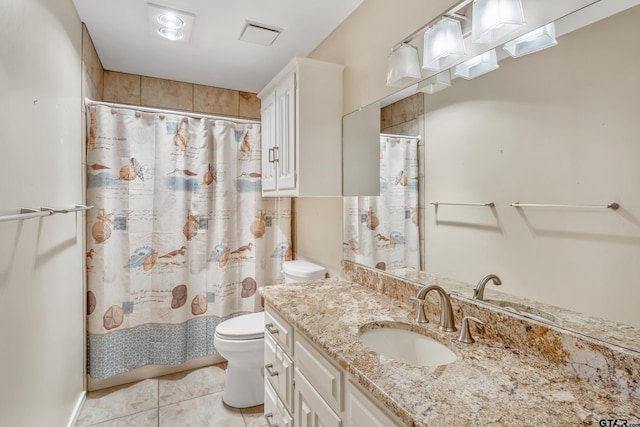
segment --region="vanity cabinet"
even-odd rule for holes
[[[390,426],[403,425],[394,415],[390,414],[368,397],[356,384],[350,375],[332,361],[315,345],[298,331],[268,304],[265,308],[266,331],[265,336],[265,417],[271,426],[290,427],[352,427]]]
[[[295,57],[258,95],[262,104],[261,109],[262,131],[261,143],[262,161],[262,196],[342,196],[342,74],[344,66],[306,58]]]

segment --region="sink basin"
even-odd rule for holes
[[[360,328],[360,339],[368,348],[377,353],[397,361],[417,366],[438,366],[448,364],[456,360],[456,355],[449,348],[437,341],[421,334],[408,330],[409,325],[395,324],[373,323],[367,324]]]
[[[546,322],[556,322],[557,318],[553,315],[544,311],[535,308],[520,304],[508,301],[501,300],[485,299],[484,302],[500,307],[520,315],[536,320]]]

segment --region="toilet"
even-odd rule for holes
[[[264,331],[265,327],[264,312],[258,312],[237,316],[222,322],[216,327],[214,338],[214,344],[219,354],[228,361],[226,373],[226,379],[223,394],[223,400],[226,405],[237,408],[245,408],[264,404]],[[286,284],[295,282],[316,280],[325,278],[326,268],[303,260],[296,260],[283,263],[283,269]]]

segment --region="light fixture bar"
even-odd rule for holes
[[[474,0],[463,0],[458,3],[443,13],[439,14],[437,17],[426,24],[422,26],[410,34],[401,41],[392,47],[392,51],[396,49],[405,43],[408,43],[423,33],[428,28],[440,21],[442,17],[450,17],[455,19],[467,21],[468,19],[467,17],[458,13],[459,9],[460,10],[472,2]]]

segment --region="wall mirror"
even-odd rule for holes
[[[453,78],[449,88],[433,94],[418,92],[416,84],[380,101],[380,137],[372,142],[380,158],[380,197],[344,197],[343,225],[344,259],[415,281],[431,273],[455,279],[466,285],[460,292],[470,299],[475,285],[485,274],[494,273],[502,278],[502,286],[486,285],[486,299],[518,301],[530,307],[556,307],[555,315],[547,318],[542,314],[534,318],[640,352],[640,288],[636,283],[640,275],[640,172],[637,116],[640,111],[640,57],[639,1],[600,0],[556,20],[557,46],[514,59],[497,46],[499,68],[475,79]],[[514,202],[551,206],[513,207]],[[617,202],[621,207],[615,211],[604,206]],[[421,47],[421,34],[412,44]],[[571,313],[589,316],[586,320]]]

